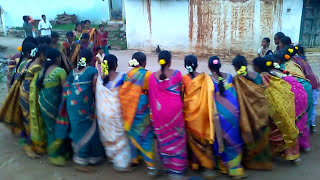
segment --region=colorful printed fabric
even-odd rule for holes
[[[65,70],[59,67],[57,67],[48,74],[46,76],[43,83],[44,85],[43,89],[40,90],[39,95],[39,105],[42,117],[44,121],[47,138],[47,150],[50,162],[57,162],[63,164],[65,160],[66,150],[66,144],[65,140],[67,137],[67,133],[63,133],[64,135],[58,135],[62,133],[56,133],[62,128],[56,128],[62,125],[68,127],[68,121],[65,122],[57,120],[59,113],[59,106],[61,102],[62,96],[62,90],[61,81],[65,81],[67,77]]]
[[[67,79],[68,86],[67,88],[66,107],[71,128],[70,136],[72,140],[73,149],[74,155],[73,159],[75,163],[82,165],[95,164],[102,160],[104,153],[104,149],[100,141],[97,122],[95,118],[94,105],[93,81],[96,77],[97,73],[96,69],[92,67],[87,67],[83,72],[79,73],[75,73],[74,69],[70,74]]]
[[[187,134],[189,153],[189,160],[193,169],[199,169],[200,166],[204,167],[208,169],[213,169],[215,165],[213,154],[213,148],[212,144],[214,140],[214,130],[213,117],[217,117],[212,114],[217,114],[217,111],[213,112],[213,108],[211,108],[216,106],[213,100],[213,94],[214,88],[213,83],[210,77],[203,72],[193,79],[188,75],[183,75],[184,102],[184,115],[185,123]]]
[[[113,81],[109,81],[107,85],[104,87],[100,74],[97,81],[96,90],[96,109],[97,117],[100,133],[101,140],[104,147],[106,155],[113,164],[116,169],[125,169],[131,164],[130,146],[128,142],[128,137],[124,129],[120,101],[118,95],[119,88],[123,82],[123,78],[124,74],[119,73]]]
[[[214,144],[214,150],[216,158],[219,159],[217,167],[221,170],[221,173],[227,173],[231,176],[240,176],[244,174],[244,170],[241,164],[242,158],[242,149],[243,141],[241,137],[240,127],[239,122],[239,106],[235,89],[232,83],[232,77],[229,73],[226,79],[224,79],[224,83],[225,87],[224,95],[221,95],[219,91],[218,81],[212,78],[215,87],[214,94],[214,99],[216,103],[216,107],[218,112],[219,120],[215,121],[216,133],[216,140]]]
[[[271,74],[263,73],[261,75],[263,80],[263,84],[266,88],[265,90],[265,94],[271,107],[270,106],[269,114],[272,120],[277,128],[272,128],[272,125],[270,130],[271,130],[269,138],[271,143],[273,152],[281,152],[289,148],[295,146],[299,132],[295,124],[295,103],[294,105],[295,97],[291,90],[291,85],[285,81],[279,78],[269,75]],[[279,140],[285,142],[280,144],[278,142]],[[275,132],[279,130],[279,133]]]
[[[185,125],[183,115],[183,103],[180,95],[182,83],[182,77],[180,71],[175,71],[172,75],[169,80],[161,81],[161,82],[156,78],[154,72],[151,76],[149,80],[149,101],[152,117],[152,122],[153,126],[157,139],[160,158],[162,162],[164,169],[171,173],[178,174],[184,173],[187,167],[186,135],[185,130]]]
[[[236,90],[237,95],[240,108],[240,124],[241,134],[245,144],[243,162],[244,166],[248,169],[271,170],[272,168],[271,150],[269,144],[268,136],[269,128],[269,104],[267,99],[265,96],[265,92],[263,88],[259,85],[252,81],[247,79],[243,76],[238,75],[233,78],[233,83]]]
[[[129,141],[131,152],[132,163],[138,164],[138,156],[141,155],[148,167],[154,167],[153,158],[154,154],[154,134],[151,123],[150,118],[150,110],[148,104],[147,89],[148,91],[148,81],[150,76],[150,72],[143,68],[139,67],[133,69],[125,75],[124,79],[124,83],[121,87],[119,91],[119,97],[121,105],[121,109],[123,113],[124,123],[124,129],[128,131]]]

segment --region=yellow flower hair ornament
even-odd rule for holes
[[[285,54],[285,56],[284,56],[286,60],[290,60],[291,57],[289,56],[291,55]]]
[[[241,67],[237,72],[238,75],[241,75],[246,76],[247,74],[247,70],[246,72],[247,68],[246,66],[241,66]]]
[[[294,50],[291,48],[289,48],[288,51],[291,55],[292,54]]]
[[[167,62],[163,59],[160,59],[159,62],[160,65],[165,65],[166,63]]]
[[[132,67],[136,67],[140,64],[139,63],[136,59],[133,59],[129,61],[129,66]]]
[[[101,62],[101,69],[103,74],[107,76],[109,73],[108,61],[106,60],[104,60],[102,64]]]
[[[267,61],[266,64],[266,66],[270,67],[272,65],[272,61]]]
[[[83,57],[79,60],[78,65],[79,66],[84,67],[88,64],[86,64],[86,59],[87,58]]]
[[[220,81],[223,81],[223,77],[218,77],[219,82]]]
[[[300,48],[297,46],[295,46],[295,49],[298,50]]]
[[[22,47],[20,45],[18,48],[19,53],[20,52],[22,52]]]

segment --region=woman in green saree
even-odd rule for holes
[[[40,90],[39,95],[39,103],[41,114],[45,124],[47,137],[47,150],[49,158],[49,162],[55,165],[61,166],[65,164],[66,160],[66,142],[65,140],[67,137],[68,121],[61,120],[57,119],[57,118],[62,97],[62,91],[63,85],[66,81],[67,75],[65,69],[58,67],[61,62],[61,56],[60,52],[56,49],[49,49],[46,54],[47,59],[46,59],[44,67],[36,84]]]

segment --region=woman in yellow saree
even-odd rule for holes
[[[212,108],[215,103],[213,100],[213,96],[214,86],[210,76],[204,73],[197,73],[196,71],[197,65],[198,67],[197,57],[193,55],[189,55],[185,57],[185,67],[189,73],[185,75],[184,74],[183,79],[184,100],[183,98],[184,108],[183,108],[186,130],[187,136],[188,156],[189,162],[193,170],[199,170],[202,166],[206,170],[202,172],[205,177],[209,177],[214,176],[212,171],[215,166],[215,162],[213,154],[214,129],[213,120],[213,108]]]
[[[248,169],[265,170],[271,170],[272,168],[271,150],[269,144],[269,104],[265,95],[264,89],[260,86],[262,83],[262,79],[260,75],[255,72],[247,71],[247,60],[242,56],[236,56],[232,63],[238,75],[233,78],[234,87],[235,87],[240,108],[240,126],[242,137],[245,143],[243,162],[244,167]]]
[[[24,132],[22,136],[25,138],[25,142],[31,146],[32,150],[38,154],[44,154],[45,152],[46,139],[45,134],[43,119],[41,117],[38,104],[38,90],[35,85],[35,81],[38,74],[42,69],[42,65],[45,59],[45,53],[47,49],[47,46],[42,45],[31,50],[30,56],[32,57],[32,60],[27,64],[25,69],[26,73],[25,78],[22,82],[20,89],[20,104],[22,112],[24,119]],[[30,153],[28,154],[33,157],[38,157],[34,154]]]
[[[268,101],[270,105],[269,114],[272,120],[270,126],[270,133],[269,138],[272,148],[272,154],[282,154],[286,160],[290,160],[296,163],[300,162],[300,158],[295,154],[291,154],[290,148],[297,147],[299,131],[296,126],[295,121],[295,96],[291,89],[291,85],[287,82],[270,74],[270,67],[272,66],[272,62],[268,61],[264,58],[257,58],[253,60],[254,70],[262,75],[263,85],[265,88],[265,94]]]

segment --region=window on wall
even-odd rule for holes
[[[109,0],[110,4],[110,10],[111,20],[118,21],[123,20],[123,11],[122,13],[123,6],[122,8],[123,4],[123,1],[121,0]]]

